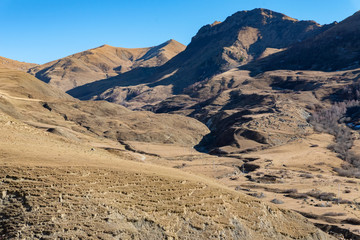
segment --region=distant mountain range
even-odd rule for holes
[[[274,110],[279,104],[294,97],[278,93],[279,89],[301,90],[305,93],[311,89],[315,95],[322,95],[324,99],[337,91],[338,87],[332,86],[326,94],[318,88],[330,77],[324,72],[293,72],[284,70],[315,70],[330,71],[353,69],[360,67],[358,61],[360,52],[359,37],[359,12],[341,22],[323,26],[313,21],[299,21],[283,14],[264,9],[236,12],[223,22],[215,22],[201,28],[187,47],[173,40],[168,41],[156,47],[133,49],[113,47],[106,45],[76,54],[48,63],[30,68],[29,72],[43,81],[59,88],[76,98],[83,100],[104,100],[123,105],[131,109],[152,111],[156,113],[176,113],[196,118],[204,123],[210,128],[211,132],[200,145],[209,151],[231,153],[245,151],[285,143],[310,131],[306,118],[306,103],[296,100]],[[295,119],[286,120],[289,129],[284,132],[274,129],[267,129],[265,122],[272,118],[279,122],[279,115],[295,111],[300,110],[303,114],[297,114]],[[316,97],[307,104],[312,106],[324,104],[323,100]],[[265,128],[261,130],[252,128],[252,124],[263,124]],[[270,113],[267,117],[259,122],[258,117],[265,113]],[[331,76],[334,80],[341,77],[335,72]],[[357,73],[349,73],[351,79],[356,79]]]
[[[133,92],[141,92],[135,95],[139,96],[136,102],[138,102],[142,92],[149,96],[149,91],[153,91],[157,94],[157,86],[173,86],[169,95],[182,93],[184,89],[197,82],[205,80],[219,73],[223,72],[232,68],[241,66],[276,52],[281,51],[296,43],[315,36],[329,28],[331,26],[322,26],[312,21],[298,21],[282,14],[263,9],[256,9],[251,11],[244,11],[236,13],[228,18],[222,23],[217,22],[211,25],[207,25],[201,28],[184,51],[179,54],[164,65],[155,69],[143,68],[139,68],[126,74],[121,74],[109,79],[97,82],[92,85],[86,85],[69,91],[70,94],[81,99],[108,99],[112,101],[122,103],[124,99],[117,96],[124,91],[130,92],[130,96],[125,97],[125,101],[129,102],[134,96]],[[128,87],[138,85],[135,91],[134,87],[124,89],[119,87]],[[144,89],[144,85],[148,86],[152,89]],[[146,97],[145,104],[150,103]]]

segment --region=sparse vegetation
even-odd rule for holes
[[[304,174],[300,174],[299,177],[306,178],[313,178],[315,177],[311,174],[305,173]]]
[[[355,168],[351,166],[347,165],[348,166],[344,166],[341,168],[337,168],[333,169],[341,176],[346,177],[353,177],[360,178],[360,170],[359,168]]]
[[[305,193],[290,193],[284,196],[287,197],[295,199],[307,199],[308,197],[309,196]]]
[[[267,196],[262,192],[258,193],[258,192],[254,193],[249,193],[248,195],[261,199],[261,198],[265,198]]]
[[[275,199],[271,200],[272,203],[277,204],[281,204],[285,203],[281,200],[277,199]]]
[[[315,190],[308,192],[307,195],[317,199],[319,200],[330,201],[334,200],[336,195],[335,193],[327,192],[322,192],[318,190]]]
[[[321,132],[329,133],[335,137],[335,143],[328,146],[328,149],[338,154],[338,158],[339,157],[351,165],[352,167],[344,165],[343,169],[338,168],[334,169],[340,176],[353,177],[360,177],[360,157],[350,150],[354,143],[354,138],[350,128],[348,127],[354,125],[349,123],[353,120],[347,116],[348,112],[354,108],[360,106],[357,96],[358,90],[348,90],[352,88],[349,87],[347,91],[355,91],[354,100],[349,101],[345,102],[336,103],[330,108],[319,111],[315,113],[310,117],[309,121],[313,125],[315,130]],[[345,123],[349,126],[344,126],[344,123]]]
[[[346,214],[342,212],[341,213],[337,212],[329,212],[325,213],[321,216],[345,216]]]
[[[344,220],[343,223],[355,225],[360,225],[360,220],[355,218],[348,218]]]

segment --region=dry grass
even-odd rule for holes
[[[71,141],[31,127],[5,115],[0,115],[0,129],[2,133],[0,140],[1,165],[0,172],[0,180],[2,184],[0,230],[2,236],[13,238],[91,238],[95,237],[108,238],[132,238],[136,239],[187,238],[205,239],[222,237],[236,239],[250,238],[257,239],[270,239],[287,236],[285,239],[306,237],[313,233],[321,239],[326,239],[325,235],[306,222],[296,214],[263,203],[226,188],[208,179],[187,174],[181,171],[149,164],[142,164],[122,159],[133,157],[124,153],[123,158],[100,149],[93,149],[88,145]]]

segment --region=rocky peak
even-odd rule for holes
[[[224,22],[213,24],[209,24],[201,28],[193,38],[187,50],[192,53],[199,52],[208,54],[207,65],[211,65],[212,69],[216,66],[223,70],[246,64],[261,57],[266,50],[269,49],[282,50],[294,44],[315,36],[322,32],[325,28],[313,21],[301,21],[267,9],[258,8],[250,11],[240,11],[227,18]]]
[[[247,68],[255,72],[262,71],[260,72],[276,69],[302,69],[302,70],[306,69],[328,71],[343,70],[359,68],[360,67],[359,58],[360,46],[359,42],[360,30],[360,12],[356,12],[355,14],[342,21],[339,23],[335,22],[324,26],[321,33],[312,38],[308,38],[306,41],[300,42],[283,52],[254,63]]]
[[[208,24],[201,28],[193,39],[194,40],[200,39],[209,36],[228,31],[235,28],[236,29],[246,26],[258,28],[267,25],[281,22],[285,22],[289,24],[294,23],[301,22],[302,24],[315,25],[316,27],[320,27],[320,25],[313,21],[299,21],[296,19],[292,18],[280,13],[272,11],[267,9],[258,8],[250,11],[240,11],[227,18],[224,22],[214,22],[217,24]]]

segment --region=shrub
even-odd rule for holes
[[[344,102],[336,103],[328,109],[324,109],[320,111],[314,113],[309,119],[309,121],[313,126],[316,131],[321,132],[329,133],[335,137],[335,143],[328,146],[328,149],[336,153],[337,153],[338,157],[349,163],[355,167],[360,169],[360,156],[355,155],[354,153],[350,151],[354,143],[352,133],[349,127],[340,124],[344,122],[350,120],[346,116],[347,112],[351,109],[359,108],[360,104],[358,100],[360,95],[354,100]],[[360,85],[358,85],[358,90],[360,89]]]
[[[277,199],[275,199],[271,200],[272,203],[277,204],[281,204],[285,203],[281,200]]]
[[[329,212],[325,213],[321,216],[344,216],[347,214],[343,213]]]
[[[331,201],[335,198],[336,194],[329,192],[322,192],[317,190],[313,190],[309,192],[308,191],[307,195],[315,198],[319,200],[330,201]]]
[[[354,225],[360,225],[360,219],[354,218],[348,218],[344,220],[343,219],[342,223]]]
[[[347,165],[349,166],[344,166],[341,168],[334,168],[334,171],[338,173],[340,176],[347,177],[351,177],[360,178],[360,169],[352,166]]]
[[[287,197],[295,199],[307,199],[308,197],[308,195],[304,193],[290,193],[284,196]]]

